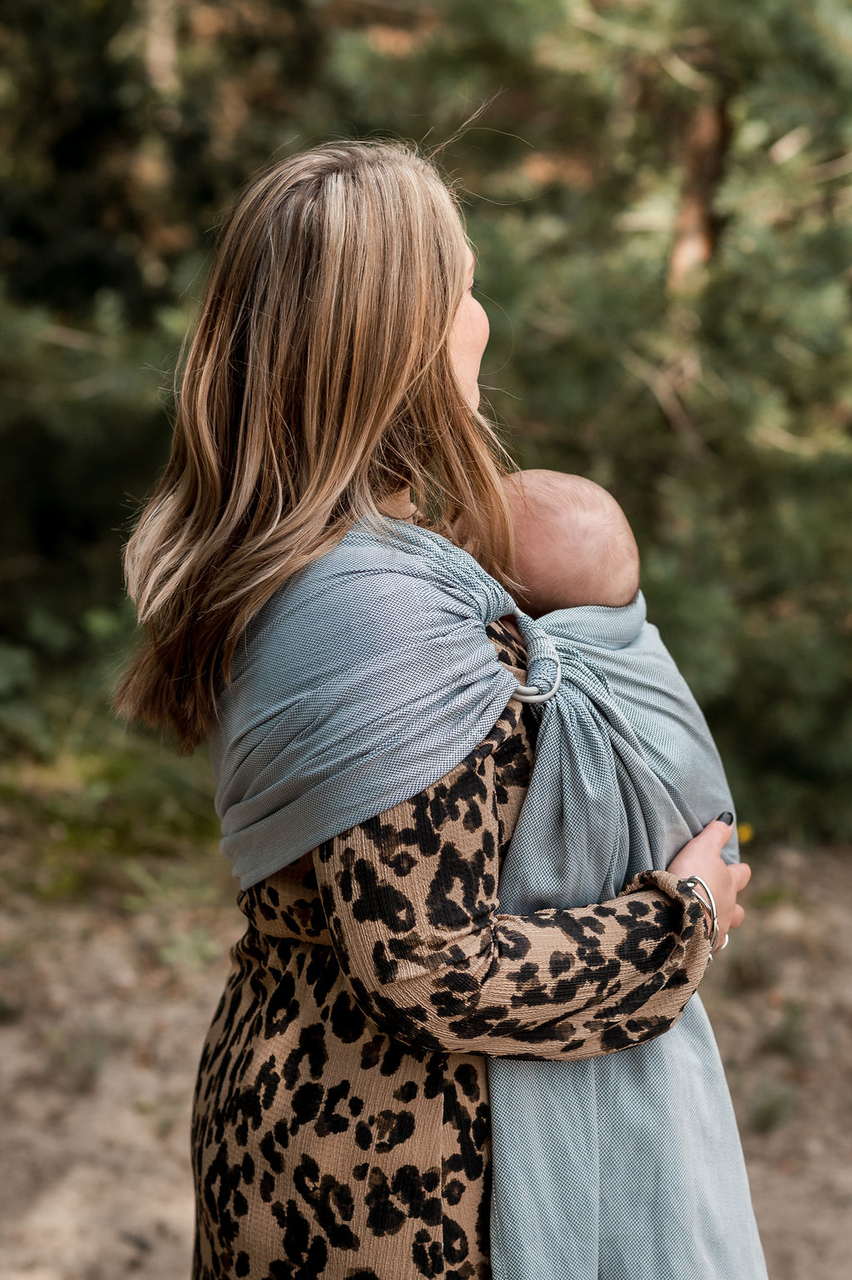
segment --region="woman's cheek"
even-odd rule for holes
[[[474,302],[480,314],[481,320],[481,344],[483,353],[488,342],[490,334],[490,325],[487,314],[480,303]]]

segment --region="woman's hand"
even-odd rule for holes
[[[695,874],[705,880],[715,898],[720,940],[716,950],[720,949],[728,932],[740,926],[744,917],[744,908],[737,903],[737,895],[745,888],[751,877],[751,868],[747,863],[725,864],[720,854],[733,831],[733,824],[721,820],[726,814],[711,822],[678,853],[666,869],[681,880]]]

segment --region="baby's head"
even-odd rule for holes
[[[545,470],[528,470],[511,475],[506,482],[515,520],[517,555],[517,575],[524,588],[517,601],[533,618],[556,609],[591,604],[615,607],[630,603],[639,587],[639,554],[630,525],[617,502],[605,489],[583,477]]]

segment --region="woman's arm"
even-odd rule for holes
[[[360,1008],[385,1032],[418,1049],[551,1058],[579,1058],[604,1054],[663,1033],[677,1020],[705,971],[709,949],[701,904],[669,872],[643,872],[614,901],[572,910],[548,909],[523,918],[499,914],[497,900],[499,849],[504,842],[500,798],[517,778],[518,759],[511,749],[518,705],[510,703],[487,739],[447,776],[414,798],[320,846],[313,859],[334,947]]]

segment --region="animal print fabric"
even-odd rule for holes
[[[489,1280],[490,1118],[485,1055],[575,1058],[605,1054],[664,1032],[678,1019],[705,970],[709,949],[699,901],[666,871],[637,876],[614,901],[590,907],[514,917],[498,913],[498,873],[531,775],[538,716],[534,708],[511,700],[485,739],[449,774],[417,796],[333,839],[238,896],[248,927],[232,951],[232,970],[203,1048],[196,1089],[192,1135],[197,1217],[193,1280],[248,1277],[252,1280]],[[487,629],[501,659],[524,682],[524,646],[499,622]]]

